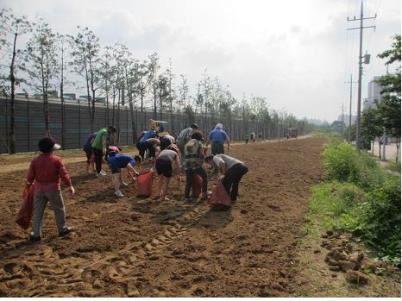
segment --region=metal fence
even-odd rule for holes
[[[256,121],[228,118],[220,118],[216,116],[208,116],[195,114],[193,121],[185,114],[162,112],[162,114],[158,113],[157,119],[168,121],[166,129],[175,136],[184,128],[189,126],[190,122],[197,122],[205,133],[209,132],[217,122],[222,122],[232,140],[243,140],[251,130],[264,139],[284,135],[279,127],[264,127]],[[20,98],[15,100],[15,122],[16,152],[37,151],[37,141],[45,135],[45,127],[42,102],[38,100]],[[87,103],[66,102],[64,106],[64,149],[71,149],[81,148],[90,132],[90,124]],[[102,104],[97,104],[95,113],[94,130],[110,125],[114,125],[119,131],[119,145],[133,145],[133,131],[131,125],[131,115],[128,106],[122,106],[119,115],[115,107],[115,115],[113,124],[113,108],[108,109]],[[49,110],[50,132],[52,137],[61,142],[62,132],[62,125],[61,121],[62,109],[60,101],[49,100]],[[1,108],[0,113],[0,153],[8,153],[7,142],[7,137],[9,129],[9,121],[10,101],[0,97]],[[143,130],[147,128],[148,120],[153,117],[153,112],[147,111],[141,113],[137,107],[134,113],[137,135]]]

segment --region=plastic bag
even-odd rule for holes
[[[228,208],[232,206],[232,202],[221,181],[219,181],[217,185],[213,188],[212,194],[208,202],[211,207],[220,208]]]
[[[200,196],[202,188],[203,180],[201,176],[197,174],[196,173],[193,177],[193,183],[192,187],[193,195],[194,198],[198,198]]]
[[[137,196],[142,197],[147,197],[151,196],[152,192],[153,178],[153,172],[151,171],[143,171],[137,178]]]
[[[30,227],[32,217],[33,213],[34,190],[34,184],[33,184],[29,186],[25,186],[22,196],[23,200],[20,208],[17,215],[16,222],[18,225],[24,229],[26,229]]]

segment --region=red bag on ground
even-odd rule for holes
[[[152,192],[153,176],[153,172],[151,171],[143,171],[137,178],[137,196],[142,197],[147,197],[151,196]]]
[[[211,207],[223,208],[226,207],[226,208],[231,207],[232,203],[232,202],[221,181],[219,181],[217,185],[213,188],[212,194],[208,202]]]
[[[200,196],[202,189],[203,180],[202,177],[197,174],[195,174],[193,178],[193,186],[192,184],[193,190],[193,196],[194,198],[198,198]]]
[[[31,185],[24,188],[22,196],[23,200],[20,208],[17,215],[16,222],[18,225],[24,229],[26,229],[30,226],[33,213],[34,188],[34,184]]]

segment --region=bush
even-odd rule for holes
[[[379,251],[382,256],[400,257],[401,227],[401,204],[400,177],[392,176],[388,176],[382,187],[379,188],[372,191],[368,194],[367,209],[362,218],[363,219],[362,228],[362,236],[366,242]]]
[[[363,188],[369,188],[369,187],[381,185],[383,180],[384,174],[373,158],[372,160],[367,153],[357,151],[350,143],[331,143],[326,146],[323,152],[324,169],[328,180],[335,180],[341,182],[351,182]]]

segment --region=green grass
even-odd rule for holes
[[[400,241],[401,233],[400,220],[401,203],[400,188],[400,176],[391,175],[380,168],[373,158],[365,153],[357,151],[352,145],[344,142],[340,143],[333,140],[325,147],[322,155],[326,181],[313,187],[310,205],[312,215],[320,216],[321,228],[348,231],[361,237],[364,242],[373,249],[377,251],[379,257],[400,262]]]

